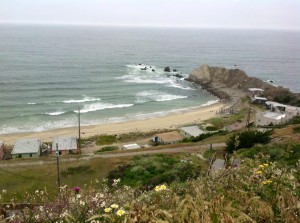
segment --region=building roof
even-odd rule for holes
[[[127,145],[123,145],[123,148],[128,149],[137,149],[141,148],[141,146],[137,144],[129,144]]]
[[[277,102],[269,101],[267,101],[266,103],[267,105],[271,105],[275,107],[286,107],[289,105],[285,105]]]
[[[59,151],[72,150],[77,150],[78,148],[77,142],[77,138],[73,136],[69,137],[57,137],[53,139],[52,147],[52,151],[55,151],[56,149],[56,144],[58,145],[58,149]]]
[[[41,141],[38,139],[18,139],[16,142],[14,147],[11,153],[12,154],[27,154],[31,153],[31,154],[35,153],[39,153],[41,144]]]
[[[263,100],[267,101],[267,98],[263,97],[260,97],[256,96],[255,95],[254,100]]]
[[[263,92],[265,90],[258,88],[249,88],[249,91],[259,91]]]
[[[204,133],[203,129],[202,131],[198,126],[189,126],[185,127],[181,127],[180,130],[181,130],[192,136],[196,137]]]
[[[263,115],[265,117],[276,120],[279,120],[286,117],[286,114],[276,113],[277,112],[272,112],[266,111],[268,112],[264,112]]]
[[[173,132],[169,132],[155,135],[157,136],[155,137],[159,137],[162,141],[167,143],[170,142],[170,143],[173,142],[182,140],[184,137],[177,132],[175,131]]]

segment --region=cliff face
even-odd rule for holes
[[[249,88],[260,88],[264,90],[264,96],[269,100],[277,101],[277,102],[299,106],[300,106],[300,93],[296,94],[289,91],[289,89],[274,86],[264,82],[257,78],[252,77],[248,77],[244,71],[237,69],[228,69],[220,67],[211,67],[205,64],[198,68],[192,71],[190,75],[187,80],[201,85],[205,89],[213,93],[222,99],[236,99],[246,95]]]

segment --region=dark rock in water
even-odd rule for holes
[[[164,68],[164,72],[171,72],[171,70],[169,66]]]
[[[138,65],[143,65],[141,63]]]
[[[177,72],[177,69],[173,69],[173,72]]]
[[[152,69],[152,72],[155,72],[155,69]]]
[[[183,75],[182,75],[178,73],[172,76],[179,78],[183,78]]]
[[[143,68],[140,69],[142,70],[147,70],[147,67]]]
[[[152,68],[152,66],[149,67]]]

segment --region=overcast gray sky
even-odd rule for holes
[[[253,28],[300,29],[300,0],[0,0],[0,23],[42,23],[106,25],[145,26],[190,27],[240,28]]]

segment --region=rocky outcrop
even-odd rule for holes
[[[171,68],[169,66],[164,68],[164,72],[171,72]]]
[[[239,69],[228,69],[221,67],[211,67],[205,64],[194,70],[186,80],[202,85],[201,86],[205,89],[222,99],[231,100],[236,100],[241,97],[246,95],[249,88],[260,88],[264,90],[264,96],[269,100],[277,101],[282,103],[299,106],[300,104],[300,94],[293,93],[288,89],[281,87],[276,87],[270,84],[266,83],[261,80],[257,78],[252,77],[248,77],[246,73]]]

